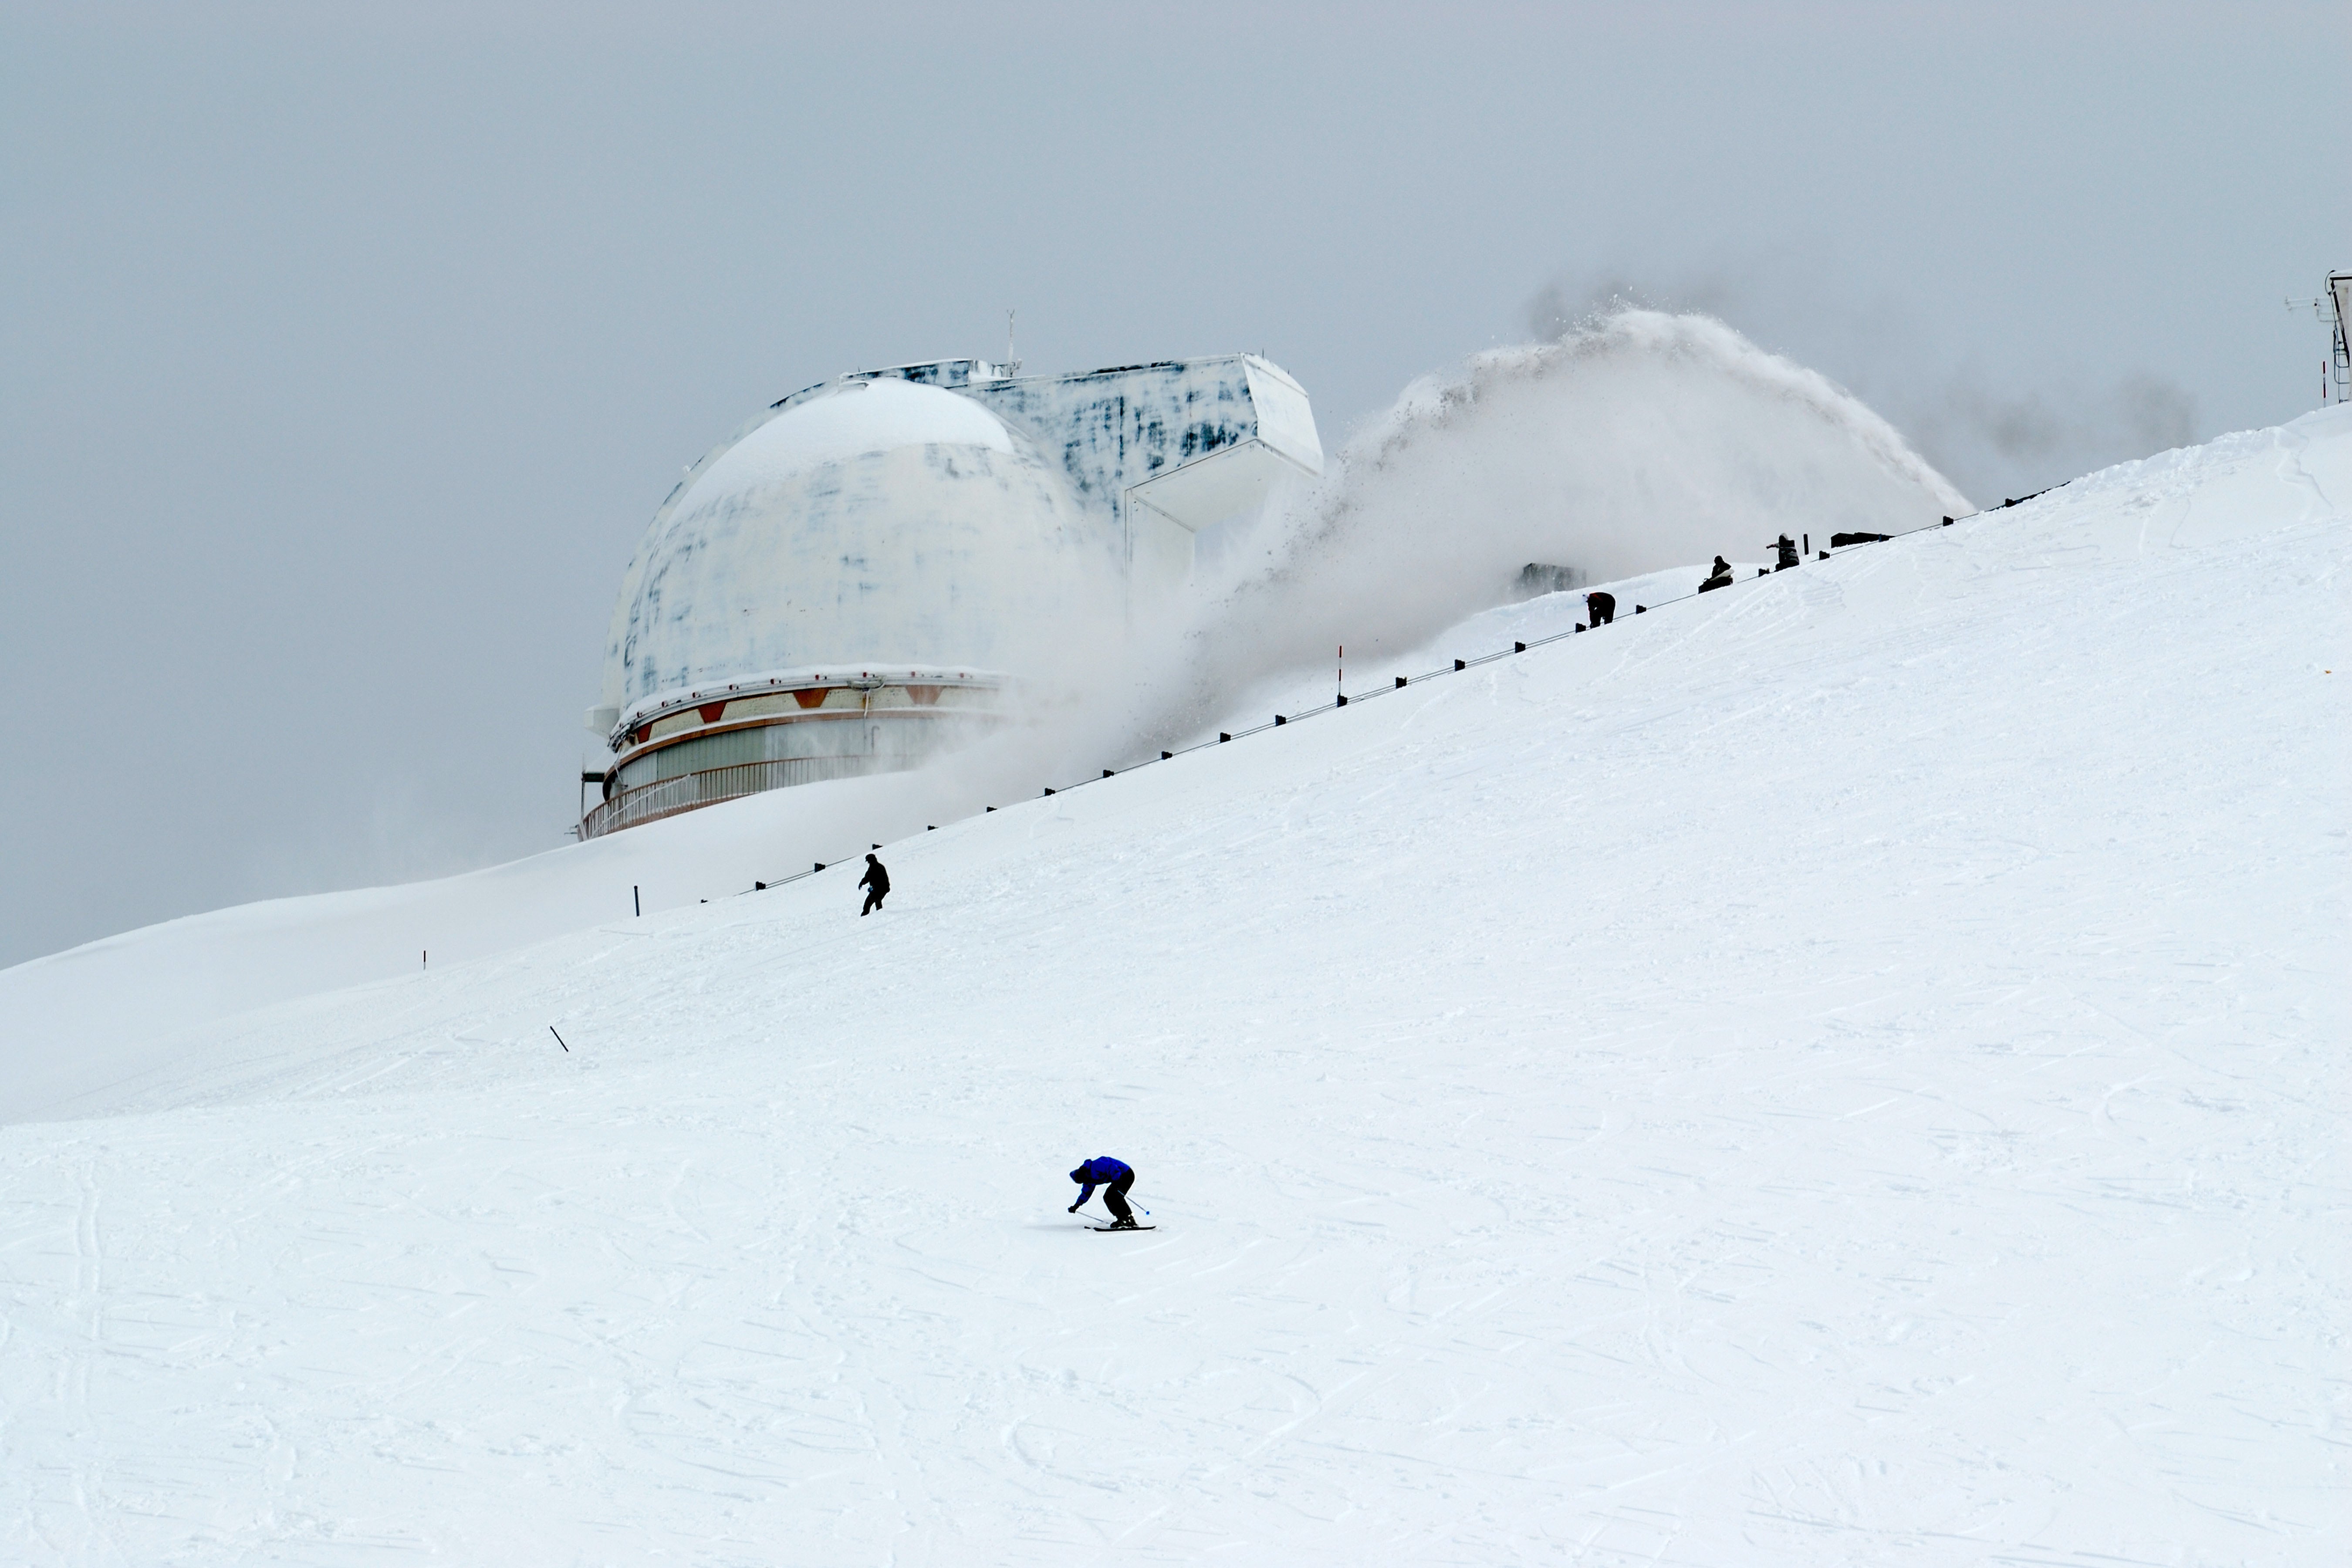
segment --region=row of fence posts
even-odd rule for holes
[[[1343,692],[1336,694],[1334,702],[1292,714],[1276,713],[1269,722],[1238,731],[1220,731],[1214,742],[1203,742],[1178,751],[1161,750],[1158,758],[1133,764],[1129,771],[1213,746],[1230,743],[1295,721],[1349,706],[1352,701],[1360,701],[1405,689],[1412,684],[1459,672],[1565,639],[1594,628],[1579,622],[1568,631],[1531,640],[1515,640],[1510,649],[1469,658],[1454,658],[1450,667],[1411,677],[1394,676],[1392,687],[1378,688],[1351,699]],[[809,869],[768,881],[756,881],[748,892],[763,891],[811,877],[843,863],[846,857],[833,862],[815,861]],[[1939,522],[1890,535],[1873,535],[1866,541],[1834,549],[1862,548],[1863,543],[1883,542],[1951,526],[1965,518],[1942,517]],[[1041,799],[1118,776],[1119,770],[1106,767],[1097,777],[1058,787],[1044,786]],[[1996,510],[2013,507],[2049,492],[2045,489],[2028,496],[2006,500]],[[1696,591],[1661,602],[1657,608],[1685,602],[1701,596]],[[1635,615],[1648,614],[1654,606],[1636,603],[1633,608]],[[1832,550],[1822,550],[1817,559],[1831,559]],[[1772,570],[1759,570],[1759,577],[1771,576]],[[997,812],[1001,808],[988,805],[983,814]],[[1805,548],[1810,551],[1810,533],[1804,535]],[[878,852],[885,845],[875,842],[871,848]],[[937,825],[928,825],[926,831],[937,831]],[[1967,517],[1984,515],[1981,510]]]

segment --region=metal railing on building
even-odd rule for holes
[[[579,837],[585,840],[709,805],[782,787],[857,776],[879,771],[877,758],[864,754],[779,759],[727,765],[681,774],[639,785],[614,795],[588,812],[580,824]]]

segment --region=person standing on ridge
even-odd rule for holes
[[[1775,571],[1789,569],[1800,564],[1800,554],[1796,542],[1783,532],[1775,542],[1776,558]]]
[[[1085,1162],[1070,1173],[1070,1179],[1082,1184],[1082,1193],[1067,1212],[1075,1214],[1091,1197],[1097,1184],[1103,1186],[1104,1205],[1114,1215],[1112,1228],[1139,1228],[1126,1196],[1135,1182],[1136,1172],[1126,1163],[1112,1157],[1098,1156]]]
[[[865,904],[860,912],[862,917],[881,907],[890,887],[888,874],[875,854],[868,853],[866,868],[858,885],[869,889]]]
[[[1615,602],[1613,595],[1607,593],[1595,591],[1585,594],[1589,624],[1595,626],[1613,623]]]

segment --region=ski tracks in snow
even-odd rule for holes
[[[828,878],[247,1016],[197,1037],[93,1121],[7,1128],[0,1155],[0,1558],[47,1563],[1252,1562],[1806,1563],[2305,1561],[2344,1530],[2331,1313],[2346,1280],[2324,1226],[2340,1207],[2345,715],[2312,657],[2333,630],[2347,532],[2258,441],[2214,460],[2156,459],[1958,527],[1873,547],[906,845],[888,910],[863,921]],[[1158,1231],[1090,1236],[1063,1211],[1076,1159],[1129,1157]],[[2261,482],[2292,491],[2268,529],[2235,527]]]

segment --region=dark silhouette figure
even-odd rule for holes
[[[867,867],[858,885],[869,889],[865,904],[860,912],[862,917],[881,907],[890,889],[888,873],[874,854],[866,855]]]
[[[1076,1213],[1090,1198],[1097,1183],[1104,1186],[1104,1205],[1111,1212],[1115,1228],[1135,1228],[1136,1221],[1125,1196],[1134,1184],[1136,1172],[1123,1162],[1105,1155],[1087,1160],[1069,1173],[1072,1180],[1082,1184],[1082,1193],[1067,1212]]]
[[[1613,623],[1615,602],[1613,595],[1604,592],[1591,592],[1585,595],[1590,624],[1596,626]]]
[[[1795,542],[1784,533],[1775,541],[1776,561],[1775,571],[1788,569],[1801,563],[1801,556]]]
[[[1719,554],[1715,557],[1710,575],[1699,584],[1698,592],[1703,593],[1730,585],[1734,580],[1732,569],[1724,557]]]

